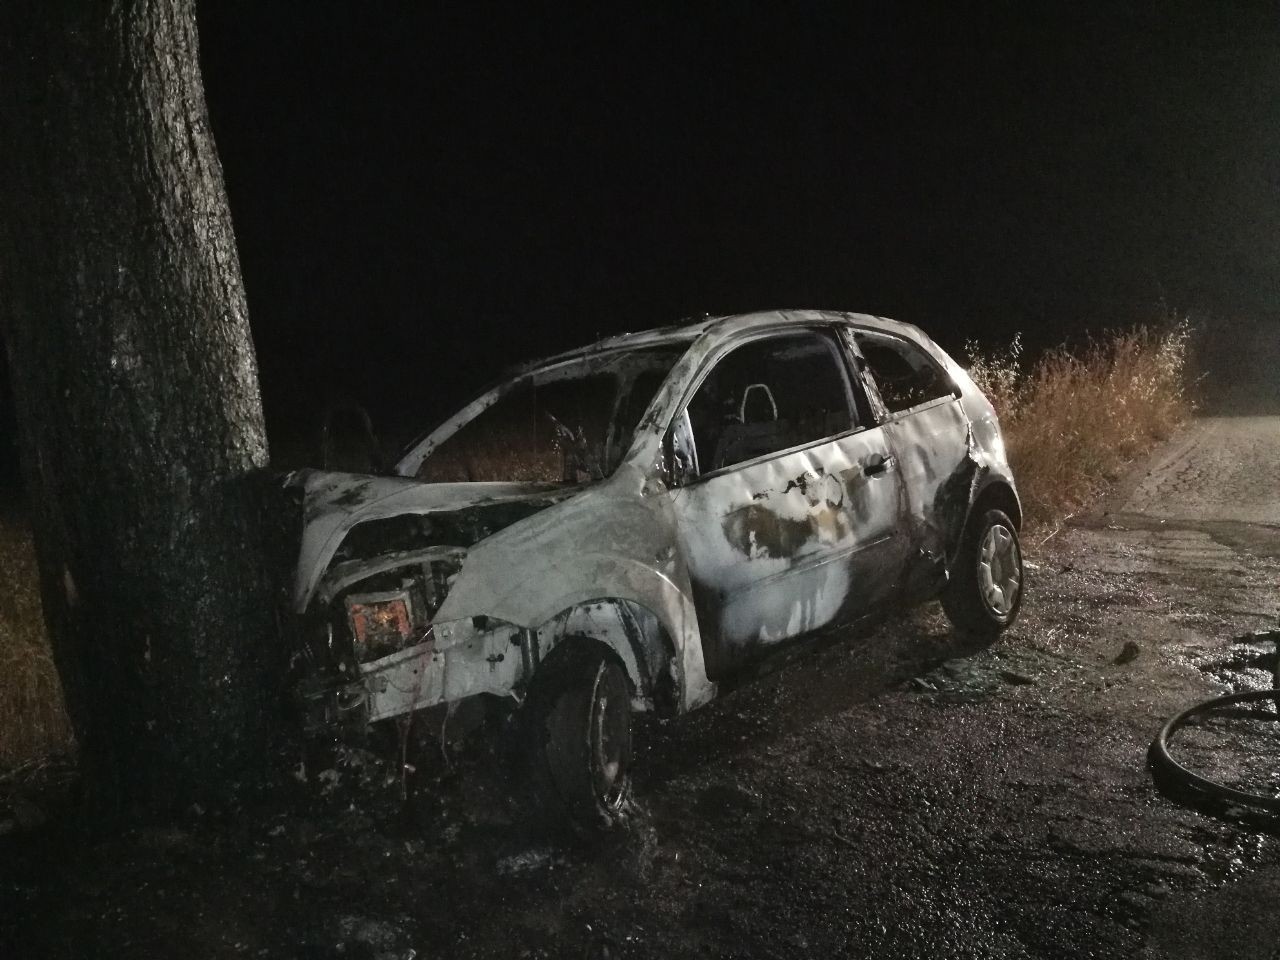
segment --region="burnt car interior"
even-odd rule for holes
[[[703,470],[711,472],[845,432],[859,425],[852,401],[851,386],[835,343],[825,335],[811,330],[796,334],[762,339],[740,346],[721,360],[704,380],[687,406],[695,445]]]

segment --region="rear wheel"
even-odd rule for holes
[[[599,834],[619,825],[626,816],[630,804],[632,747],[629,686],[623,668],[603,647],[592,641],[569,641],[539,667],[526,707],[532,785],[540,814],[552,825],[563,825],[582,835]]]
[[[1023,593],[1024,573],[1017,528],[1002,510],[990,509],[970,517],[963,534],[942,600],[947,616],[959,631],[975,636],[993,638],[1013,623],[1019,612]]]

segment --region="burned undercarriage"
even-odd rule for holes
[[[960,368],[916,328],[868,316],[795,311],[733,317],[619,338],[533,366],[488,392],[409,448],[387,478],[304,471],[289,481],[304,492],[305,525],[294,593],[310,674],[300,687],[313,727],[357,726],[483,695],[506,701],[558,732],[541,737],[548,794],[578,820],[608,825],[626,805],[630,711],[686,712],[714,698],[718,681],[739,671],[761,649],[830,625],[941,594],[956,625],[971,632],[997,632],[1014,619],[1021,596],[1018,501],[992,407]],[[575,729],[584,731],[581,750],[558,743]]]

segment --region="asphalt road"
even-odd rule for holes
[[[1275,823],[1230,812],[1207,813],[1156,790],[1146,764],[1147,747],[1163,720],[1189,703],[1229,690],[1269,686],[1273,646],[1255,635],[1280,626],[1280,416],[1196,420],[1139,469],[1086,523],[1029,546],[1034,560],[1023,618],[1003,641],[983,651],[959,648],[934,604],[862,636],[835,636],[819,648],[772,662],[766,674],[686,719],[648,726],[638,768],[642,810],[630,834],[607,846],[583,850],[549,843],[514,823],[483,758],[458,759],[450,772],[423,756],[409,821],[402,818],[384,769],[355,754],[328,780],[300,790],[296,804],[215,821],[208,816],[95,844],[46,833],[0,841],[1,956],[562,957],[1275,957],[1280,939],[1280,868]],[[1232,782],[1276,789],[1280,760],[1270,733],[1240,727],[1188,739],[1186,757]]]

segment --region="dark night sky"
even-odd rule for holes
[[[1270,318],[1280,314],[1280,20],[1276,5],[1106,3],[1091,15],[1081,5],[950,4],[905,15],[896,4],[783,9],[732,5],[715,16],[680,7],[545,13],[474,4],[450,13],[423,4],[281,3],[201,3],[205,83],[238,233],[269,418],[278,433],[310,425],[313,407],[338,394],[362,400],[379,416],[431,422],[503,366],[612,332],[664,324],[695,313],[809,304],[887,314],[921,324],[950,348],[973,336],[1006,338],[1019,329],[1041,343],[1154,315],[1162,302],[1197,315]]]

